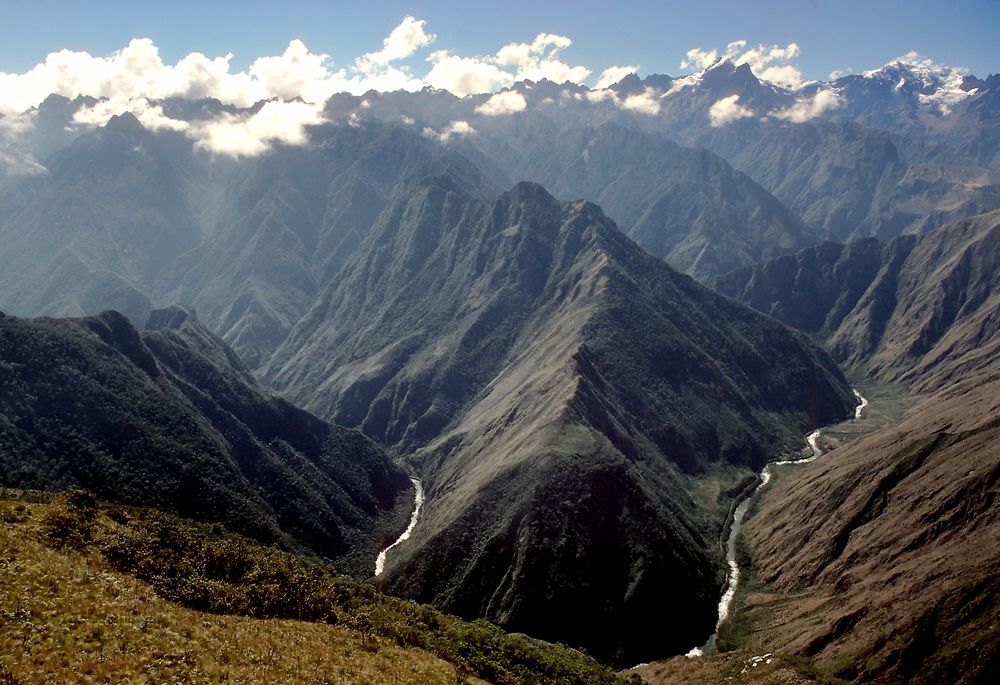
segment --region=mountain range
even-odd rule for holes
[[[367,579],[377,553],[402,531],[410,512],[410,476],[419,477],[426,501],[374,584],[381,590],[588,652],[617,667],[685,652],[712,634],[726,577],[724,541],[737,502],[754,489],[764,464],[800,453],[806,433],[853,416],[857,400],[847,379],[923,400],[912,412],[760,491],[742,544],[754,578],[790,609],[783,625],[744,587],[750,645],[784,644],[831,676],[885,682],[987,675],[969,654],[996,646],[982,635],[996,615],[996,571],[989,563],[997,471],[990,455],[1000,354],[1000,173],[997,76],[975,77],[913,58],[860,74],[791,88],[759,79],[748,65],[722,60],[685,77],[629,75],[605,89],[525,80],[495,93],[459,97],[439,90],[332,96],[298,139],[269,138],[223,152],[189,135],[214,123],[245,124],[280,100],[240,108],[211,99],[150,101],[157,113],[124,111],[97,126],[82,122],[101,100],[52,96],[24,116],[31,123],[16,140],[0,139],[0,310],[0,486],[54,490],[79,485],[109,500],[156,507],[335,563],[345,572]]]
[[[411,457],[429,495],[422,522],[405,554],[387,568],[388,587],[466,615],[485,615],[513,629],[571,642],[615,659],[640,659],[670,643],[681,648],[687,630],[648,630],[676,600],[679,587],[702,631],[710,626],[718,587],[711,543],[728,504],[690,498],[690,479],[702,475],[732,488],[740,478],[732,468],[759,466],[770,452],[795,446],[807,429],[847,415],[855,402],[844,378],[823,353],[804,338],[717,295],[640,250],[592,203],[560,203],[539,186],[523,182],[488,205],[469,195],[455,179],[429,180],[390,208],[338,280],[298,324],[262,374],[267,384],[321,415],[361,431]],[[654,522],[655,537],[637,521]]]
[[[718,289],[795,327],[826,339],[830,350],[842,363],[883,381],[902,383],[919,392],[935,391],[966,381],[978,383],[993,379],[1000,370],[1000,298],[1000,212],[992,212],[945,226],[920,236],[907,235],[885,242],[870,239],[844,245],[829,243],[730,273],[718,281]]]

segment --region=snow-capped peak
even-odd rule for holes
[[[916,52],[912,51],[891,61],[881,68],[863,72],[862,76],[867,79],[882,82],[893,87],[897,91],[913,93],[921,103],[937,109],[944,115],[949,113],[952,106],[973,94],[975,89],[967,90],[962,87],[968,72],[966,68],[942,65]]]

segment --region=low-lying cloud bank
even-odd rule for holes
[[[85,95],[98,101],[77,111],[73,124],[83,127],[102,125],[115,115],[131,111],[147,129],[176,131],[192,139],[196,147],[214,154],[241,156],[262,154],[276,143],[299,144],[308,139],[308,127],[326,122],[323,105],[334,93],[362,94],[369,91],[415,91],[429,87],[449,91],[459,97],[491,93],[474,109],[477,116],[500,117],[522,112],[530,105],[522,93],[505,89],[522,80],[590,85],[593,89],[571,94],[574,99],[609,104],[638,115],[655,116],[662,112],[665,93],[651,88],[619,94],[610,87],[639,70],[639,65],[614,65],[596,73],[587,66],[565,62],[565,51],[573,45],[570,37],[542,32],[529,42],[506,43],[493,54],[468,56],[432,46],[437,40],[424,21],[408,15],[383,39],[380,47],[337,66],[328,55],[311,51],[301,40],[291,40],[282,54],[259,57],[244,71],[232,71],[233,54],[211,57],[194,51],[173,64],[165,63],[151,38],[138,38],[107,57],[67,49],[49,54],[43,62],[24,73],[0,73],[0,163],[8,174],[44,173],[44,168],[26,152],[18,152],[19,142],[34,123],[30,112],[52,93],[71,98]],[[682,85],[697,83],[702,73],[726,59],[736,65],[747,64],[759,78],[795,92],[805,84],[794,60],[801,54],[799,44],[751,46],[745,39],[729,43],[724,50],[691,48],[679,68],[697,72],[675,81],[674,92]],[[706,111],[711,127],[721,127],[748,117],[772,117],[795,123],[808,121],[843,104],[838,92],[824,87],[784,108],[768,112],[754,111],[735,94],[720,98]],[[212,98],[236,109],[254,109],[240,114],[222,113],[209,120],[178,120],[166,115],[160,102],[173,98],[191,99]],[[475,132],[466,121],[455,121],[442,131],[429,130],[432,137],[443,140]],[[945,69],[913,53],[903,57],[928,74]],[[949,83],[962,75],[959,69],[946,73]]]

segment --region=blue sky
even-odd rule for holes
[[[587,65],[596,75],[610,65],[639,64],[642,73],[680,73],[679,63],[690,48],[723,50],[729,41],[746,38],[751,44],[799,44],[802,53],[795,61],[805,78],[824,78],[833,70],[873,68],[913,49],[943,64],[967,67],[979,75],[1000,71],[1000,0],[818,1],[805,0],[597,3],[547,1],[491,3],[425,2],[263,2],[243,1],[101,2],[35,0],[0,3],[4,18],[0,33],[0,72],[24,72],[51,52],[64,48],[105,55],[123,47],[132,37],[152,37],[165,61],[173,62],[193,50],[213,56],[234,52],[233,67],[243,69],[258,56],[280,54],[292,38],[301,38],[312,52],[329,54],[337,65],[346,65],[362,53],[379,48],[383,37],[408,14],[425,21],[438,40],[410,61],[419,68],[430,49],[445,49],[461,55],[491,54],[507,42],[530,41],[540,31],[568,36],[574,43],[560,55],[567,63]]]

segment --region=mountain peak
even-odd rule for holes
[[[116,134],[126,141],[130,145],[140,145],[151,138],[151,134],[143,125],[133,113],[127,111],[120,114],[112,116],[108,121],[101,129],[107,132]]]
[[[517,201],[555,202],[555,198],[540,184],[532,181],[519,181],[505,194],[510,196],[512,200]]]
[[[153,310],[150,314],[148,319],[145,325],[144,330],[178,329],[188,320],[198,321],[194,307],[185,304],[177,303],[165,308]]]

